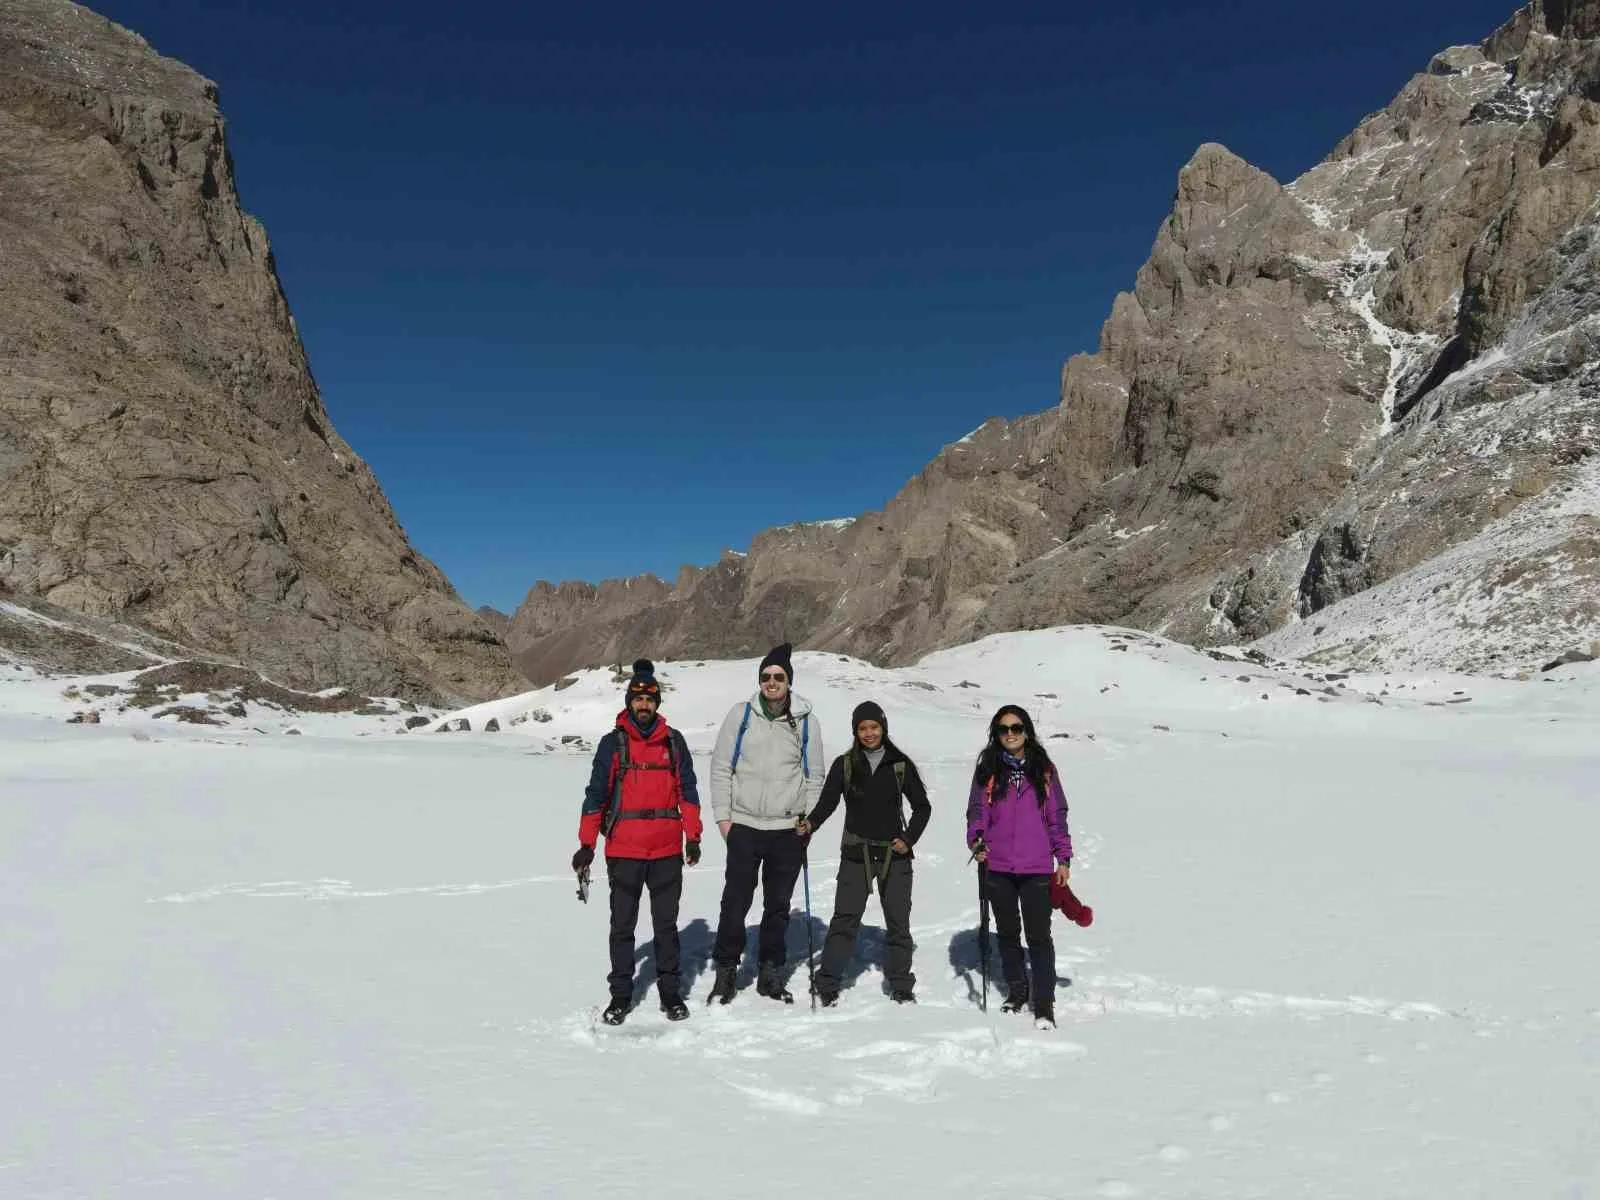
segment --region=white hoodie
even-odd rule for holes
[[[710,792],[714,821],[728,820],[757,829],[787,829],[815,807],[828,769],[820,725],[808,701],[796,694],[790,694],[790,713],[771,721],[765,716],[759,691],[750,701],[737,703],[724,718],[713,751],[710,772]],[[737,765],[732,762],[736,741],[740,745]],[[739,737],[740,724],[746,724],[741,743]]]

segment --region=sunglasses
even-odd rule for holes
[[[786,682],[787,676],[781,672],[767,672],[761,674],[759,678],[761,683],[772,682]]]
[[[1026,728],[1023,724],[1008,723],[1004,723],[995,725],[996,732],[1002,735],[1022,735],[1026,733]]]

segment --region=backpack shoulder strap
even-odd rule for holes
[[[680,736],[676,730],[668,725],[667,732],[666,745],[671,776],[671,787],[681,795],[682,785],[677,748],[677,743]]]
[[[903,759],[893,763],[893,768],[899,790],[902,794],[904,791],[906,775],[906,763]]]
[[[750,723],[752,712],[752,704],[747,701],[745,705],[744,712],[738,730],[730,764],[730,774],[736,773],[737,767],[742,751],[742,743]]]
[[[809,712],[802,716],[801,750],[802,768],[803,777],[809,779],[808,751],[809,737]]]
[[[602,818],[602,832],[608,838],[621,810],[625,777],[630,766],[628,744],[628,738],[625,731],[617,727],[613,732],[616,739],[616,749],[613,764],[612,787],[608,806]]]
[[[853,768],[854,752],[853,748],[841,757],[841,764],[844,788],[847,793],[851,787],[853,776]]]

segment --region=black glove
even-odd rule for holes
[[[691,867],[697,865],[701,857],[701,845],[699,841],[692,840],[685,842],[684,853],[685,861]]]
[[[572,860],[572,869],[576,872],[580,872],[592,865],[595,855],[594,847],[586,845],[580,845],[579,849],[574,853]]]

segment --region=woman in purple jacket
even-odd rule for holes
[[[1055,956],[1051,932],[1051,878],[1067,883],[1073,849],[1067,824],[1067,806],[1058,775],[1037,738],[1031,718],[1020,706],[1006,705],[991,719],[988,742],[977,761],[968,802],[967,842],[987,874],[987,894],[997,926],[1002,968],[1009,989],[1001,1011],[1018,1013],[1029,1006],[1030,990],[1024,964],[1020,935],[1025,931],[1032,971],[1031,1005],[1037,1024],[1054,1026]]]

